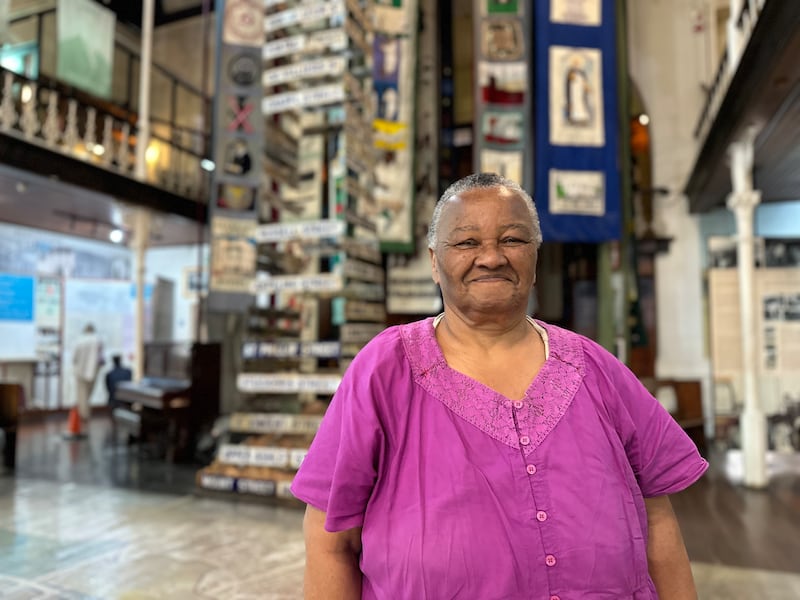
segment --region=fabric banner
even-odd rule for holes
[[[390,254],[387,258],[386,308],[388,313],[399,314],[429,315],[441,312],[442,304],[438,286],[432,281],[430,260],[427,248],[427,230],[439,194],[438,183],[438,153],[439,127],[438,112],[441,100],[439,93],[438,76],[440,69],[438,57],[439,31],[437,8],[434,3],[421,2],[419,8],[418,42],[417,46],[418,62],[416,81],[415,151],[415,195],[414,254]]]
[[[108,99],[111,95],[115,29],[116,19],[113,12],[90,0],[58,0],[57,9],[57,78],[99,97]]]
[[[255,276],[256,257],[254,233],[257,222],[258,194],[261,181],[264,139],[264,121],[261,113],[262,95],[262,49],[264,42],[264,16],[262,3],[255,0],[217,0],[216,14],[224,16],[218,25],[217,46],[217,76],[213,127],[214,182],[210,204],[211,263],[209,283],[208,309],[215,311],[240,310],[252,303],[251,286]]]
[[[415,89],[417,0],[394,0],[392,5],[375,5],[375,30],[372,42],[372,93],[375,104],[375,119],[373,123],[373,150],[377,159],[374,168],[374,197],[377,207],[378,236],[384,251],[409,252],[414,246],[413,224],[414,208],[414,152],[413,121],[415,117]]]
[[[615,4],[613,0],[542,0],[535,3],[536,89],[535,143],[536,151],[535,197],[540,216],[545,241],[598,242],[619,239],[621,234],[620,168],[619,159]]]
[[[476,171],[494,172],[509,178],[531,191],[533,183],[533,151],[531,139],[531,88],[530,59],[531,47],[529,3],[517,1],[476,0],[474,13],[481,16],[476,19],[474,29],[478,52],[476,102],[476,114],[474,130],[475,149],[474,162]]]

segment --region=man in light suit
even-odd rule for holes
[[[76,395],[76,402],[82,422],[87,422],[91,416],[90,400],[91,394],[94,387],[98,372],[104,361],[103,356],[102,342],[97,335],[93,324],[88,323],[85,327],[74,348],[72,360],[75,379]]]

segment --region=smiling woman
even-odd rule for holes
[[[446,234],[441,240],[438,235],[434,247],[430,248],[434,281],[440,286],[446,309],[471,324],[480,319],[486,325],[486,319],[504,322],[510,317],[515,322],[525,313],[530,293],[535,281],[537,253],[541,235],[532,219],[524,198],[516,191],[504,186],[488,188],[476,188],[454,193],[450,201],[442,204],[437,221],[437,228]]]
[[[534,202],[519,185],[496,174],[471,175],[447,189],[434,210],[428,237],[433,279],[441,288],[445,311],[439,316],[385,330],[364,347],[348,369],[292,486],[293,494],[308,504],[304,527],[307,547],[306,598],[556,598],[581,597],[695,599],[690,566],[668,495],[692,485],[708,468],[692,441],[623,364],[591,340],[527,316],[526,311],[534,282],[541,234]]]

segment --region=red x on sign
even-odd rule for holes
[[[252,125],[248,120],[249,115],[253,110],[253,104],[246,102],[244,97],[229,97],[228,102],[229,107],[232,111],[233,115],[233,119],[226,129],[229,131],[244,131],[247,133],[253,133],[254,129]]]

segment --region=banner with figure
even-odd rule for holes
[[[611,0],[543,0],[535,2],[536,83],[535,150],[538,158],[535,168],[535,199],[539,209],[543,236],[546,241],[597,242],[619,239],[621,232],[620,171],[619,160],[615,2]]]

